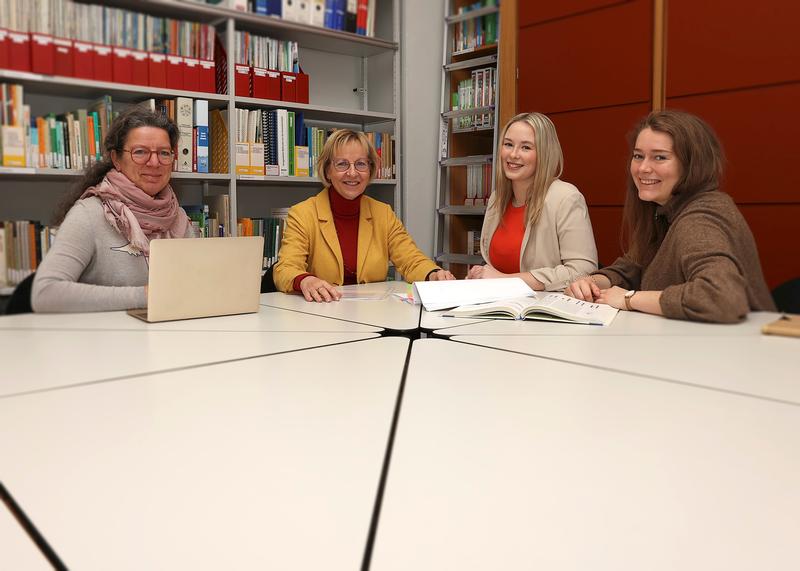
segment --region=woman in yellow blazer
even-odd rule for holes
[[[334,132],[327,140],[317,162],[317,172],[325,187],[321,193],[291,207],[273,276],[277,289],[284,292],[301,292],[307,301],[326,302],[340,299],[336,285],[385,281],[390,261],[408,281],[455,279],[450,272],[443,270],[420,251],[389,205],[362,195],[378,170],[377,153],[364,134],[347,129],[341,129]]]

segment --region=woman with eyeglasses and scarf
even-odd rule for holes
[[[53,245],[37,270],[32,289],[31,303],[35,312],[78,312],[119,310],[146,307],[149,245],[152,239],[194,237],[194,230],[169,183],[179,134],[173,122],[140,106],[133,106],[118,116],[111,124],[103,143],[103,159],[89,166],[61,207],[55,222],[60,225]]]
[[[324,186],[320,193],[294,206],[290,210],[273,276],[277,290],[301,293],[307,301],[326,302],[337,300],[342,296],[335,286],[385,281],[390,260],[407,281],[455,279],[451,273],[440,268],[420,251],[389,205],[365,196],[364,191],[376,174],[378,166],[377,153],[365,135],[348,129],[339,129],[328,138],[317,161],[317,172]]]

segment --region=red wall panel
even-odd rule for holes
[[[800,115],[797,111],[797,103],[800,99],[800,82],[781,86],[669,99],[667,103],[668,108],[682,109],[702,117],[715,129],[723,144],[727,158],[727,166],[724,189],[733,196],[737,203],[800,202],[800,185],[793,174],[784,169],[797,161],[799,147],[797,139],[800,128]]]
[[[797,38],[797,26],[800,19],[800,2],[792,0],[749,2],[721,2],[709,0],[673,0],[668,2],[667,47],[667,97],[790,81],[800,80],[800,42]]]
[[[518,4],[518,24],[520,28],[537,23],[555,19],[626,2],[631,0],[560,0],[556,2],[536,2],[529,0],[520,0]]]
[[[798,254],[798,222],[800,218],[800,203],[790,205],[744,205],[739,207],[753,233],[757,243],[762,266],[768,286],[772,289],[788,280],[800,277],[800,254]]]
[[[650,1],[637,0],[605,9],[519,29],[518,41],[518,109],[522,111],[533,110],[549,113],[649,101],[651,96],[652,8]]]
[[[564,154],[565,166],[562,179],[576,185],[590,205],[623,205],[629,162],[627,135],[638,120],[649,112],[649,104],[636,104],[549,115],[556,126]]]
[[[594,236],[598,251],[599,263],[604,266],[607,266],[614,262],[622,253],[620,242],[620,232],[622,221],[622,214],[623,208],[620,206],[589,206],[589,213],[592,224]]]

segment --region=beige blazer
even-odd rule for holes
[[[557,179],[548,188],[543,210],[534,228],[527,226],[521,247],[520,258],[520,271],[528,271],[550,291],[561,290],[581,275],[591,273],[597,269],[597,251],[585,199],[575,186]],[[495,205],[496,194],[492,194],[484,218],[481,236],[481,255],[490,264],[489,252],[492,238],[504,215]]]

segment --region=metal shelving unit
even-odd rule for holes
[[[330,126],[348,126],[364,130],[394,131],[396,178],[376,180],[370,187],[377,197],[390,203],[402,218],[401,169],[402,145],[400,128],[400,0],[376,0],[376,34],[384,37],[368,37],[205,4],[175,0],[105,0],[102,4],[146,13],[213,24],[222,38],[226,38],[228,94],[217,94],[97,81],[0,69],[0,82],[23,84],[26,99],[36,100],[31,108],[35,115],[65,112],[75,107],[77,102],[88,103],[106,94],[111,95],[115,104],[127,105],[153,97],[168,98],[181,96],[208,100],[210,109],[228,109],[229,169],[229,173],[173,173],[173,178],[201,186],[205,195],[210,183],[230,194],[231,216],[229,226],[235,233],[238,208],[237,184],[250,189],[267,189],[271,197],[279,196],[285,207],[297,201],[293,188],[320,185],[315,177],[247,177],[234,174],[236,119],[235,108],[283,108],[304,113],[306,123]],[[338,64],[360,70],[355,81],[352,76],[323,75],[326,85],[316,84],[312,74],[311,102],[307,104],[237,96],[233,93],[234,79],[234,32],[240,30],[298,42],[301,52],[301,62],[313,63],[315,57],[325,65],[332,56]],[[0,167],[0,182],[13,181],[20,188],[59,187],[60,181],[74,180],[81,171],[54,169]],[[327,99],[330,92],[351,94],[352,107],[333,104]],[[0,220],[8,216],[7,208],[0,207]],[[19,218],[20,208],[12,208],[12,216]],[[0,202],[6,204],[7,194]],[[391,67],[385,64],[390,57]]]
[[[451,110],[451,95],[456,89],[459,80],[468,76],[475,69],[491,67],[495,69],[495,102],[498,102],[497,73],[499,58],[496,43],[462,50],[454,51],[454,29],[456,24],[498,13],[498,29],[499,25],[499,10],[497,6],[491,6],[456,14],[457,6],[469,6],[468,2],[449,0],[445,3],[442,79],[439,170],[437,176],[437,194],[434,230],[436,261],[459,274],[467,265],[482,263],[481,255],[467,255],[467,231],[480,231],[486,204],[468,204],[466,200],[466,167],[493,164],[496,147],[498,113],[495,105],[456,110]],[[490,125],[460,125],[460,118],[491,114],[493,119]],[[493,175],[486,182],[493,188]]]

